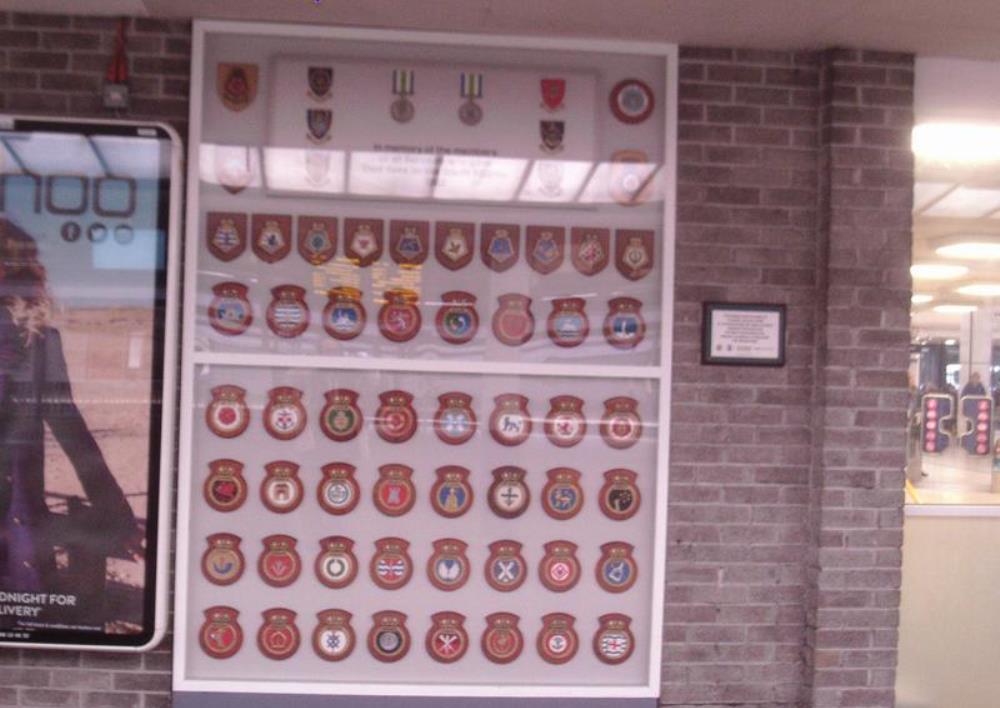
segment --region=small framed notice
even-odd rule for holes
[[[786,305],[705,302],[703,314],[702,363],[708,365],[783,366],[785,362]]]

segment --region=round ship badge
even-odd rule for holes
[[[297,542],[293,537],[279,534],[268,536],[262,539],[264,550],[258,560],[258,573],[264,582],[273,587],[286,587],[295,582],[301,572],[301,560],[295,549]]]
[[[581,475],[578,471],[565,467],[560,467],[546,471],[548,480],[542,491],[542,504],[547,515],[556,520],[567,520],[577,515],[582,508],[584,500],[584,494],[579,482]]]
[[[223,512],[231,512],[241,507],[247,498],[247,484],[242,475],[243,465],[240,461],[229,459],[219,459],[209,463],[209,474],[205,481],[203,488],[203,495],[207,504],[216,511]]]
[[[400,343],[408,341],[415,337],[421,328],[422,318],[417,304],[419,297],[415,291],[405,289],[389,290],[384,293],[385,302],[380,309],[377,318],[379,330],[384,337],[393,342]]]
[[[523,648],[523,637],[518,627],[519,617],[515,614],[504,612],[496,612],[485,617],[487,628],[481,638],[481,647],[484,654],[489,661],[499,664],[507,664],[517,659]]]
[[[295,285],[280,285],[271,290],[273,298],[266,311],[266,318],[268,326],[275,335],[284,338],[295,338],[305,332],[309,325],[309,309],[305,299],[305,289]]]
[[[637,579],[638,571],[637,565],[632,555],[634,548],[631,544],[623,542],[609,542],[601,546],[601,556],[596,567],[596,578],[600,586],[609,593],[621,593],[626,591],[634,585]]]
[[[375,423],[376,432],[384,440],[391,443],[402,443],[408,441],[415,434],[417,427],[417,414],[412,406],[413,394],[400,390],[392,390],[379,394],[380,405],[376,412]]]
[[[580,577],[580,564],[575,555],[577,548],[576,544],[562,539],[544,544],[545,554],[539,566],[539,576],[543,585],[552,592],[566,592],[576,585]]]
[[[565,348],[577,347],[585,341],[589,333],[589,323],[584,309],[586,303],[584,298],[573,298],[557,298],[552,301],[552,311],[547,320],[547,334],[551,341],[557,346]]]
[[[199,643],[203,651],[209,656],[216,659],[228,659],[239,651],[243,642],[243,633],[238,621],[239,611],[234,608],[226,606],[213,606],[204,610],[205,619],[199,631]]]
[[[550,398],[550,409],[545,419],[544,428],[546,436],[550,442],[558,447],[566,448],[574,446],[584,439],[587,427],[586,420],[582,410],[584,402],[580,398],[569,395],[563,395]]]
[[[518,589],[524,582],[527,575],[527,565],[521,553],[522,546],[519,542],[511,540],[501,540],[489,544],[490,555],[485,566],[485,574],[487,582],[492,588],[500,592],[508,592]]]
[[[452,663],[462,658],[468,649],[469,639],[463,625],[466,616],[456,612],[445,611],[436,613],[431,616],[432,625],[426,636],[425,647],[432,659],[441,663]]]
[[[257,635],[257,643],[261,653],[273,660],[284,660],[294,655],[300,646],[300,634],[295,624],[296,612],[285,608],[271,608],[263,612],[263,623]]]
[[[360,431],[363,424],[363,415],[357,404],[359,396],[357,392],[347,389],[333,389],[324,393],[326,403],[320,414],[320,428],[327,437],[336,442],[346,442],[356,437]]]
[[[532,426],[530,414],[527,408],[528,398],[518,394],[501,394],[494,399],[495,406],[489,420],[490,433],[495,441],[506,446],[517,446],[527,441],[531,434]]]
[[[599,627],[593,638],[593,649],[598,659],[607,664],[616,665],[625,662],[633,653],[635,641],[630,628],[631,618],[623,614],[611,613],[598,617]]]
[[[620,297],[609,300],[608,305],[609,309],[603,324],[603,333],[606,340],[612,347],[623,350],[634,349],[643,339],[646,332],[646,324],[641,313],[642,302],[637,299],[628,297]]]
[[[637,474],[633,471],[620,468],[605,471],[604,476],[605,481],[599,493],[599,502],[601,510],[608,518],[618,521],[626,520],[632,517],[637,513],[640,506],[641,497],[636,482]]]
[[[208,307],[208,313],[209,323],[216,332],[226,336],[236,336],[241,335],[249,329],[253,320],[252,307],[248,297],[248,287],[238,282],[225,282],[217,284],[212,287],[213,298]]]
[[[465,554],[467,544],[457,539],[447,538],[434,541],[432,545],[434,550],[427,563],[427,574],[430,581],[438,590],[449,591],[456,590],[464,586],[468,579],[470,571],[469,561]]]
[[[499,306],[492,318],[492,330],[497,340],[508,346],[519,346],[524,344],[533,337],[535,321],[530,309],[531,299],[525,295],[514,293],[508,293],[498,297]]]
[[[265,430],[273,437],[282,441],[292,440],[304,431],[307,417],[305,408],[301,401],[302,391],[292,387],[275,387],[268,392],[268,402],[263,413]]]
[[[265,507],[276,513],[289,513],[295,510],[300,504],[304,495],[304,489],[301,481],[298,476],[299,466],[293,462],[281,460],[265,464],[265,477],[260,488],[260,498]]]
[[[228,533],[215,533],[206,538],[207,548],[202,557],[201,562],[202,573],[207,580],[214,585],[225,586],[231,585],[239,580],[243,573],[245,566],[244,556],[240,550],[241,537]]]
[[[615,397],[605,401],[605,411],[600,423],[600,432],[603,439],[608,446],[617,449],[625,449],[633,446],[641,437],[643,424],[637,412],[638,401],[629,397]]]
[[[355,466],[345,463],[330,463],[322,467],[322,478],[317,489],[317,496],[319,504],[326,512],[335,515],[343,515],[352,511],[357,505],[360,499],[360,488],[354,477],[355,471]]]
[[[647,120],[654,110],[655,102],[653,91],[648,85],[639,79],[631,78],[620,81],[614,86],[609,97],[609,102],[612,113],[620,122],[628,124],[639,124]]]
[[[249,425],[250,417],[250,412],[245,400],[246,390],[240,387],[231,385],[222,385],[211,389],[212,400],[206,410],[206,423],[211,431],[216,435],[223,438],[235,438],[242,434]]]
[[[367,317],[366,311],[361,302],[362,292],[356,288],[346,287],[332,288],[328,293],[328,301],[323,312],[323,326],[328,335],[335,339],[342,341],[349,341],[359,336],[364,329]]]
[[[442,302],[436,314],[435,323],[438,334],[446,342],[450,344],[459,345],[467,343],[475,337],[479,327],[479,318],[475,306],[477,299],[474,295],[461,291],[451,291],[443,294],[441,298]]]
[[[521,468],[510,466],[503,466],[492,471],[494,480],[489,489],[488,494],[489,505],[495,514],[501,517],[510,519],[518,517],[526,511],[530,501],[530,492],[524,481],[526,471]]]
[[[542,628],[538,635],[536,642],[536,649],[543,660],[551,664],[560,665],[569,661],[576,655],[579,645],[578,635],[574,629],[575,618],[571,615],[564,613],[557,612],[547,614],[542,617]]]
[[[314,569],[317,579],[325,586],[332,589],[341,589],[351,584],[357,575],[358,563],[353,551],[354,543],[352,539],[342,536],[331,536],[319,540],[321,551],[315,560]]]
[[[354,631],[350,623],[353,614],[344,610],[336,609],[321,610],[317,615],[318,623],[312,635],[312,643],[314,651],[321,659],[335,662],[347,658],[353,651],[356,640]]]
[[[373,657],[381,662],[390,663],[400,660],[406,655],[409,649],[411,639],[405,624],[407,617],[404,613],[390,610],[377,612],[373,616],[373,625],[367,637],[368,648]]]
[[[463,515],[471,508],[474,496],[472,488],[468,481],[470,471],[464,467],[450,465],[438,468],[435,472],[437,479],[431,490],[431,503],[436,512],[445,518],[456,518]]]
[[[400,516],[408,512],[414,505],[416,496],[414,487],[411,479],[413,472],[412,468],[398,464],[386,464],[379,467],[379,478],[373,489],[373,501],[377,509],[388,516]]]
[[[476,417],[471,407],[472,399],[470,395],[459,392],[447,392],[438,397],[439,407],[434,416],[434,429],[436,434],[441,441],[451,445],[459,445],[468,441],[474,436],[477,425]]]
[[[403,539],[394,537],[381,538],[374,542],[376,550],[369,564],[369,573],[372,580],[378,587],[388,590],[395,590],[405,586],[412,576],[413,564],[407,552],[409,543]]]

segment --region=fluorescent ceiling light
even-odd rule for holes
[[[933,311],[939,314],[944,314],[948,315],[957,314],[969,314],[975,312],[978,308],[974,305],[950,304],[946,304],[933,307]]]
[[[969,269],[965,266],[948,264],[925,263],[923,264],[913,264],[910,269],[911,275],[914,279],[935,280],[951,280],[959,278],[967,274]]]
[[[952,346],[957,344],[958,343],[956,339],[951,338],[944,341],[945,345]]]
[[[979,297],[1000,297],[1000,283],[975,283],[963,286],[958,288],[957,292],[963,295]]]
[[[930,162],[945,163],[984,163],[1000,161],[1000,126],[992,125],[953,123],[923,123],[914,127],[912,133],[912,150],[919,159]]]
[[[936,248],[936,254],[943,257],[964,260],[1000,260],[1000,242],[980,240],[972,240],[954,243]]]
[[[911,303],[916,305],[925,304],[930,302],[934,299],[932,295],[928,294],[922,294],[914,293],[911,297]]]
[[[956,218],[983,218],[1000,208],[1000,190],[995,189],[975,188],[960,186],[922,211],[921,216]]]

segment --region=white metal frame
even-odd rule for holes
[[[197,255],[196,245],[199,231],[199,170],[195,158],[188,164],[185,289],[182,361],[177,533],[176,608],[173,684],[174,691],[289,694],[478,697],[649,698],[659,696],[661,685],[661,636],[666,553],[673,313],[677,98],[677,45],[653,43],[366,29],[195,20],[193,30],[189,149],[196,156],[201,142],[202,88],[206,77],[203,65],[206,33],[234,33],[295,37],[534,49],[663,56],[665,63],[665,143],[662,269],[660,367],[608,366],[393,359],[368,360],[355,357],[331,357],[221,354],[195,351]],[[194,396],[193,373],[198,364],[224,364],[236,365],[367,370],[403,370],[417,372],[637,378],[657,380],[659,392],[656,509],[652,604],[649,617],[652,629],[647,682],[644,686],[580,686],[564,685],[398,684],[195,680],[186,678],[187,616],[188,557],[192,485],[191,457]]]
[[[154,622],[154,631],[148,643],[135,647],[112,645],[30,643],[24,642],[0,642],[0,646],[31,648],[100,651],[141,652],[153,649],[161,642],[166,632],[168,619],[170,551],[177,412],[176,404],[179,340],[181,241],[182,176],[184,172],[183,143],[177,131],[166,123],[125,120],[100,120],[80,118],[60,118],[14,114],[0,115],[0,125],[17,120],[36,120],[41,122],[105,125],[112,124],[163,129],[171,139],[169,213],[167,252],[166,293],[163,351],[163,385],[161,393],[161,427],[157,553]]]

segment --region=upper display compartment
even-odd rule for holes
[[[660,366],[665,259],[672,264],[673,234],[664,217],[674,186],[667,167],[668,97],[664,56],[648,55],[319,39],[207,34],[199,149],[196,352],[646,366]]]

